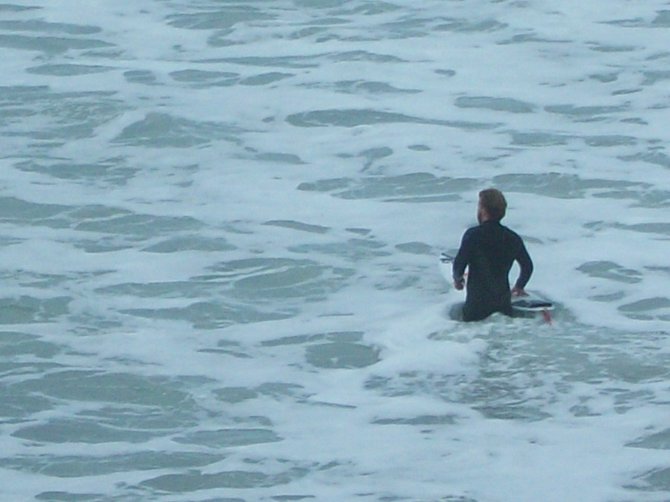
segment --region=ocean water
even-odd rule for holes
[[[136,0],[130,1],[12,0],[0,5],[0,276],[0,501],[417,501],[434,502],[553,501],[670,501],[670,218],[670,132],[670,5],[667,1],[413,0]],[[467,325],[449,319],[448,309],[464,298],[438,274],[438,253],[457,249],[463,231],[474,223],[478,191],[491,185],[504,190],[510,205],[506,222],[523,236],[537,267],[528,287],[557,303],[553,322],[497,317]]]

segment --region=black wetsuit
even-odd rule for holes
[[[523,289],[529,280],[533,270],[533,263],[520,236],[497,221],[490,220],[465,231],[459,251],[453,262],[453,276],[455,281],[461,281],[468,266],[466,303],[463,307],[463,321],[474,321],[483,319],[495,312],[512,315],[511,294],[508,275],[514,261],[519,263],[521,271],[515,287]]]

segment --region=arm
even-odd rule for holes
[[[534,266],[529,254],[522,240],[515,259],[520,264],[520,274],[512,290],[512,294],[516,296],[522,296],[526,294],[524,289],[532,274]]]
[[[463,290],[465,281],[464,280],[465,270],[468,264],[470,255],[471,245],[471,239],[467,231],[463,236],[459,250],[453,262],[452,271],[454,286],[457,290]]]

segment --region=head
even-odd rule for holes
[[[505,216],[507,204],[504,196],[501,191],[492,188],[481,191],[479,194],[479,200],[477,216],[480,223],[490,220],[499,221]]]

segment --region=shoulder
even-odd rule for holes
[[[513,239],[520,242],[524,242],[521,236],[516,232],[508,227],[503,225],[501,225],[503,231]]]
[[[461,241],[461,251],[465,251],[467,249],[471,248],[475,244],[478,239],[478,227],[471,227],[466,230],[463,234]]]
[[[480,226],[474,226],[469,228],[464,232],[463,237],[465,239],[473,238],[475,236],[481,232],[481,230]]]
[[[500,224],[501,228],[507,233],[514,236],[519,237],[518,233],[513,230],[507,226]]]

